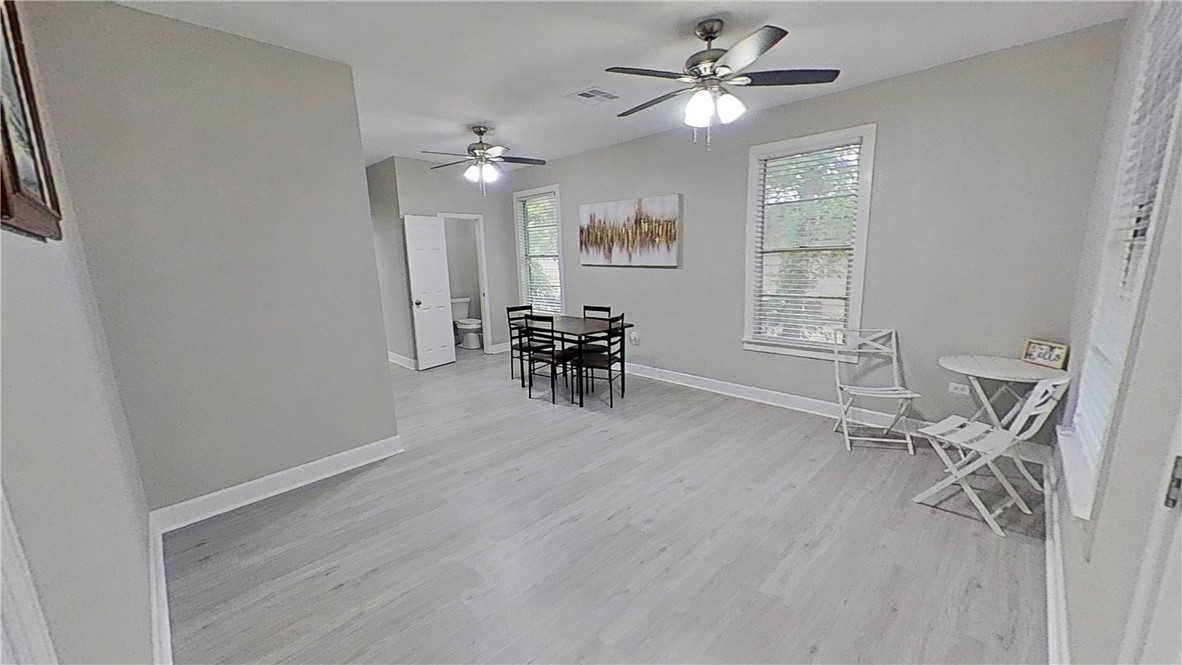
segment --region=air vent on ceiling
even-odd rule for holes
[[[566,96],[576,101],[591,105],[597,105],[607,101],[618,99],[618,95],[613,94],[599,88],[592,87]]]

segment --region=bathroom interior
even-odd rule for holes
[[[444,218],[446,249],[451,296],[453,324],[455,332],[456,354],[458,362],[482,352],[483,345],[481,297],[476,228],[476,220],[449,217]]]

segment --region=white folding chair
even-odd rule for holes
[[[888,443],[905,443],[910,454],[914,454],[914,443],[906,419],[912,400],[922,396],[903,385],[898,351],[896,331],[891,329],[842,329],[837,332],[844,338],[844,344],[834,346],[834,372],[839,408],[838,422],[834,429],[841,429],[847,450],[852,450],[852,441],[862,441]],[[851,435],[848,419],[855,400],[859,398],[897,400],[898,404],[893,420],[882,432],[881,436]],[[861,365],[864,358],[889,363],[891,383],[887,385],[859,385],[842,377],[842,365],[849,365],[842,357],[851,355],[856,357],[857,365]],[[891,435],[896,425],[901,425],[901,435]]]
[[[911,500],[918,503],[955,484],[965,493],[990,527],[998,536],[1006,536],[995,518],[1007,508],[1016,505],[1023,513],[1031,514],[1031,510],[994,462],[1003,456],[1011,458],[1026,480],[1037,489],[1042,488],[1025,466],[1025,462],[1045,465],[1049,456],[1047,447],[1029,441],[1043,426],[1066,391],[1070,378],[1066,376],[1038,382],[1025,399],[1013,420],[1006,429],[996,429],[987,424],[968,420],[959,416],[951,416],[935,424],[919,429],[918,433],[928,437],[934,450],[946,467],[948,476]],[[1010,497],[993,510],[989,509],[968,482],[968,476],[982,467],[987,467]],[[960,451],[960,459],[953,461],[946,448]]]

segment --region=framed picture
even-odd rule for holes
[[[3,24],[4,48],[3,61],[0,65],[0,102],[2,109],[0,116],[3,143],[2,180],[3,189],[0,222],[6,228],[44,239],[60,239],[60,208],[48,155],[15,3],[10,0],[4,0],[0,18]]]
[[[579,209],[579,248],[581,265],[598,266],[675,267],[679,266],[679,229],[682,211],[682,196],[678,194],[667,195],[581,205]]]
[[[1066,345],[1035,339],[1028,339],[1025,344],[1021,359],[1026,362],[1056,369],[1063,369],[1066,364],[1068,349]]]

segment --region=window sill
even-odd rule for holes
[[[815,359],[828,361],[832,361],[834,357],[832,349],[821,346],[811,347],[799,346],[747,339],[742,339],[742,350]],[[857,358],[853,355],[838,355],[840,362],[857,363]]]
[[[1063,469],[1063,480],[1066,484],[1068,501],[1072,514],[1079,519],[1090,520],[1096,490],[1097,480],[1096,471],[1086,457],[1072,428],[1059,425],[1056,429],[1057,446]]]

